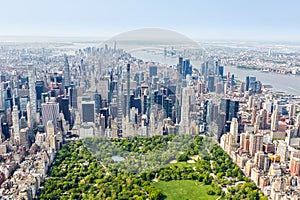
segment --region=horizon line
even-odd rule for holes
[[[108,40],[114,37],[116,35],[110,36],[106,36],[86,35],[6,35],[8,34],[2,35],[0,33],[0,39],[3,38],[10,38],[8,37],[15,38],[59,38],[64,39],[62,38],[68,39],[66,38],[73,39],[86,39],[90,38],[91,39]],[[188,36],[187,37],[198,42],[205,40],[212,41],[229,41],[244,42],[242,41],[251,42],[261,41],[264,42],[285,42],[289,43],[293,42],[297,43],[300,42],[300,39],[276,39],[256,38],[258,39],[252,38],[229,38],[225,37],[221,38],[211,37],[200,37],[196,38]],[[0,42],[6,42],[1,40],[0,40]]]

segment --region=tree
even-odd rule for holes
[[[187,154],[183,153],[185,154],[181,154],[177,157],[177,161],[180,162],[184,162],[188,160],[188,158]]]

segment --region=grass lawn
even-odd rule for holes
[[[176,180],[167,182],[163,181],[160,181],[152,184],[156,187],[161,190],[163,194],[167,196],[166,200],[214,200],[218,198],[218,196],[211,196],[207,194],[207,190],[211,188],[211,186],[203,185],[203,183],[197,181],[187,180]]]

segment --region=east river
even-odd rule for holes
[[[245,81],[247,75],[248,76],[255,76],[257,80],[261,81],[263,85],[268,85],[272,86],[272,90],[280,92],[285,92],[291,94],[299,95],[300,97],[300,75],[288,75],[272,73],[263,72],[255,70],[237,68],[232,66],[225,66],[224,75],[226,75],[228,71],[229,73],[234,74],[236,79],[243,81]],[[133,52],[132,54],[136,57],[142,59],[146,61],[150,61],[164,63],[171,65],[174,65],[178,63],[178,58],[176,57],[165,57],[161,54],[154,54],[152,51],[151,53],[143,51],[139,51],[137,52]]]

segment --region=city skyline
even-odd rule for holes
[[[167,1],[161,2],[155,1],[147,2],[143,2],[132,0],[124,2],[112,1],[96,1],[80,2],[66,1],[62,2],[54,1],[45,1],[41,2],[32,0],[25,2],[16,0],[2,3],[5,9],[0,14],[1,31],[0,36],[46,36],[77,37],[95,37],[108,38],[123,32],[141,28],[163,28],[179,32],[195,40],[201,39],[252,40],[261,40],[300,41],[299,35],[300,29],[296,25],[300,15],[297,11],[300,2],[294,1],[284,2],[262,1],[241,2],[233,0],[228,2],[216,1],[202,2],[194,1],[187,3],[183,3],[179,1]]]

